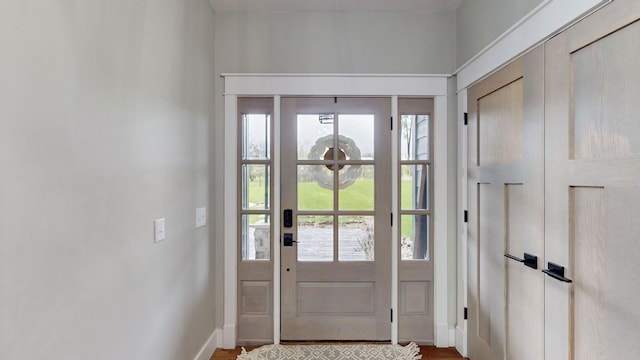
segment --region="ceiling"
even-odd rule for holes
[[[458,9],[462,4],[464,0],[210,0],[210,1],[216,12],[249,11],[288,12],[335,12],[350,11],[373,12],[403,11],[410,12],[444,12]]]

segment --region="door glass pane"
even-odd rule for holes
[[[401,260],[420,260],[429,259],[429,215],[401,215]]]
[[[345,165],[339,172],[339,206],[340,210],[374,210],[375,191],[374,182],[374,165]]]
[[[430,126],[429,115],[401,115],[401,160],[428,160],[430,157],[430,149],[429,136]]]
[[[270,205],[270,189],[269,182],[270,166],[265,164],[253,165],[242,164],[242,204],[243,210],[268,210]]]
[[[329,149],[334,147],[334,114],[314,114],[310,115],[300,114],[297,117],[297,151],[299,160],[322,160]]]
[[[345,152],[347,160],[355,160],[366,159],[370,160],[374,158],[374,115],[351,115],[339,114],[339,147]]]
[[[243,159],[256,159],[265,160],[270,158],[270,114],[242,114],[243,129],[242,150]]]
[[[425,164],[417,164],[412,165],[401,165],[401,209],[404,210],[425,209],[429,209],[429,165]]]
[[[246,214],[242,216],[242,260],[270,260],[270,230],[269,215],[248,215]]]
[[[333,261],[333,249],[334,239],[333,216],[328,215],[326,216],[298,216],[297,241],[298,261]]]
[[[374,261],[374,216],[339,216],[338,242],[339,250],[338,257],[339,261]]]
[[[297,173],[298,189],[297,188],[298,206],[298,210],[334,210],[333,191],[334,177],[333,173],[330,169],[331,166],[323,165],[299,165]],[[290,189],[283,189],[284,192]]]

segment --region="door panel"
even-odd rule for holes
[[[238,119],[239,129],[238,140],[240,147],[238,162],[239,195],[237,206],[239,210],[238,232],[239,236],[237,247],[238,261],[237,311],[238,321],[237,339],[239,344],[259,343],[257,344],[273,342],[273,266],[271,230],[272,206],[271,192],[272,184],[272,145],[271,136],[273,105],[273,100],[269,98],[238,98]]]
[[[398,98],[398,120],[397,125],[400,149],[399,170],[399,209],[398,233],[399,240],[398,263],[398,342],[412,341],[422,345],[432,345],[434,341],[433,286],[433,234],[431,222],[433,216],[431,168],[437,165],[433,163],[433,144],[432,137],[434,124],[433,111],[433,99],[413,98]]]
[[[523,266],[519,262],[508,261],[506,269],[506,286],[508,290],[506,294],[506,359],[537,360],[544,358],[544,334],[541,330],[544,326],[544,277],[534,268]],[[542,234],[541,223],[533,229],[534,222],[529,219],[531,202],[526,200],[527,190],[523,184],[507,184],[505,188],[506,224],[506,254],[517,254],[518,258],[526,254],[541,256],[544,252],[544,244]],[[539,215],[538,220],[543,218]]]
[[[640,331],[640,312],[636,304],[640,291],[637,277],[640,267],[636,257],[640,249],[637,239],[639,227],[634,216],[638,211],[640,175],[640,144],[637,138],[640,133],[636,115],[640,110],[640,67],[640,2],[628,0],[619,0],[613,2],[551,40],[545,46],[545,120],[547,131],[545,155],[547,167],[546,176],[545,246],[548,261],[565,267],[564,278],[574,282],[564,282],[552,277],[545,279],[545,325],[546,359],[611,359],[636,358],[640,352],[637,336]]]
[[[521,78],[478,99],[477,104],[477,115],[479,133],[478,142],[478,165],[483,166],[488,166],[504,164],[514,164],[522,161],[523,145],[522,139],[523,133],[523,110],[522,106],[523,98],[523,80]]]
[[[501,348],[499,343],[503,335],[499,325],[501,321],[500,310],[503,306],[503,300],[498,289],[503,287],[500,274],[500,265],[502,261],[502,251],[503,247],[501,229],[502,220],[500,215],[501,205],[501,194],[493,189],[495,187],[488,184],[478,184],[478,221],[479,235],[477,243],[478,261],[478,295],[477,306],[478,312],[477,331],[478,337],[484,341],[487,346]],[[495,331],[500,332],[492,336]]]
[[[573,291],[573,302],[570,317],[573,323],[573,338],[576,345],[574,357],[580,359],[600,359],[604,353],[604,341],[607,335],[602,327],[606,324],[604,316],[604,298],[603,294],[605,274],[602,270],[605,263],[606,250],[604,237],[605,233],[605,224],[604,187],[571,187],[570,192],[570,215],[573,220],[570,231],[570,239],[573,256],[573,278],[575,285]]]
[[[468,129],[469,188],[468,265],[468,328],[469,356],[473,359],[540,359],[544,351],[544,278],[540,271],[523,265],[524,253],[537,256],[539,263],[543,258],[544,179],[543,60],[543,49],[538,47],[470,89],[468,95],[469,124]]]
[[[292,210],[293,219],[291,228],[282,226],[282,233],[296,241],[289,246],[281,243],[282,273],[281,340],[388,340],[392,337],[389,318],[390,306],[391,249],[389,216],[390,212],[390,142],[389,121],[391,105],[390,98],[282,98],[281,208]]]

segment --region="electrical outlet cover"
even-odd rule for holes
[[[154,233],[155,231],[154,241],[157,242],[161,241],[165,239],[165,218],[162,218],[154,220]]]

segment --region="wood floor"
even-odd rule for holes
[[[438,348],[431,346],[420,346],[420,352],[422,356],[422,360],[429,360],[433,359],[442,360],[461,359],[465,359],[457,352],[455,348]],[[235,360],[242,350],[239,346],[238,348],[230,350],[221,349],[217,349],[210,360]],[[248,351],[256,347],[246,347]]]

